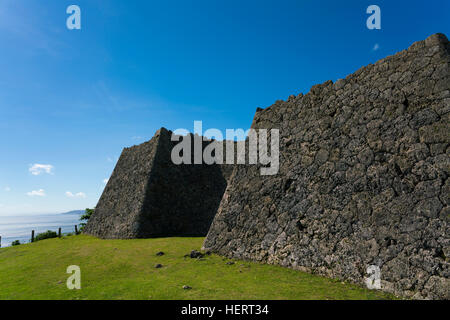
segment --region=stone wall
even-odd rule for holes
[[[108,239],[117,238],[121,239],[178,236],[205,236],[216,212],[226,186],[226,181],[231,173],[233,166],[225,165],[208,165],[204,164],[194,165],[174,165],[171,160],[171,152],[176,142],[171,141],[172,132],[161,128],[150,141],[140,145],[124,149],[111,177],[108,182],[92,216],[85,229],[85,233]],[[202,139],[203,149],[212,141],[203,141],[202,137],[191,135],[191,139]]]
[[[252,128],[278,128],[280,132],[280,173],[274,176],[261,176],[257,166],[240,166],[235,168],[203,247],[230,257],[260,261],[304,270],[363,284],[368,265],[380,266],[383,290],[414,298],[450,298],[450,252],[449,207],[450,133],[449,122],[450,101],[449,42],[443,34],[437,34],[414,44],[408,49],[363,68],[335,83],[330,81],[314,86],[307,95],[292,96],[286,101],[278,101],[266,110],[257,110]]]

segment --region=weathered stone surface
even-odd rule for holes
[[[140,145],[124,149],[111,177],[84,231],[85,233],[104,238],[141,238],[175,236],[205,236],[216,212],[226,186],[226,180],[232,172],[232,166],[228,165],[184,164],[176,165],[171,162],[171,150],[177,142],[170,141],[172,133],[162,127],[150,141]],[[203,149],[212,141],[203,141]],[[195,135],[195,139],[204,139]]]
[[[204,244],[204,248],[231,258],[248,259],[311,271],[328,276],[363,283],[368,265],[380,266],[383,289],[404,296],[417,298],[450,299],[450,236],[449,211],[450,130],[449,126],[450,104],[449,42],[443,34],[436,34],[423,41],[414,43],[409,49],[365,67],[333,84],[331,81],[313,87],[308,94],[290,97],[286,102],[278,101],[270,108],[257,110],[252,128],[280,129],[280,172],[274,176],[260,176],[259,166],[238,166],[234,170]]]

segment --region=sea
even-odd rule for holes
[[[58,232],[58,228],[62,228],[62,233],[69,233],[75,231],[75,225],[79,225],[81,223],[80,219],[82,212],[78,212],[61,214],[50,214],[18,216],[0,216],[0,225],[1,247],[5,247],[10,246],[13,241],[19,240],[21,244],[29,243],[31,239],[31,233],[34,229],[35,235],[50,230]]]

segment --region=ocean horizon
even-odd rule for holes
[[[35,235],[50,230],[57,232],[59,227],[61,227],[63,233],[75,232],[75,225],[79,225],[81,223],[80,218],[82,213],[76,213],[66,214],[41,214],[9,216],[0,216],[0,228],[1,244],[0,242],[1,248],[11,246],[12,241],[19,240],[21,244],[30,243],[32,230],[35,230]]]

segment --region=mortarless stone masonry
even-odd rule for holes
[[[232,165],[174,165],[171,160],[171,151],[176,142],[171,141],[172,132],[161,128],[150,141],[130,148],[125,148],[103,193],[96,207],[95,211],[85,228],[85,233],[108,239],[118,238],[122,239],[176,236],[205,236],[216,212],[226,186],[226,179],[231,175]],[[202,143],[204,148],[212,141],[207,141]],[[195,140],[203,138],[195,135]]]
[[[258,110],[251,128],[280,128],[280,173],[274,176],[260,176],[258,166],[236,166],[204,244],[204,248],[226,256],[259,261],[306,270],[328,276],[363,283],[368,265],[375,265],[381,268],[382,289],[399,295],[417,298],[450,299],[450,232],[449,228],[450,206],[450,130],[449,126],[450,102],[449,42],[443,34],[434,34],[424,41],[416,42],[408,49],[363,68],[335,83],[330,81],[314,86],[308,94],[290,97],[287,101],[279,101],[265,110]]]
[[[290,97],[287,101],[279,101],[265,110],[258,109],[251,128],[280,129],[280,172],[274,176],[261,176],[258,165],[173,165],[170,155],[175,142],[170,141],[171,132],[163,128],[148,142],[124,150],[85,231],[100,238],[140,238],[164,236],[202,236],[208,232],[203,248],[228,256],[271,263],[363,283],[368,265],[375,265],[381,268],[382,289],[399,295],[417,298],[449,299],[450,257],[449,221],[450,169],[450,69],[449,42],[443,34],[437,34],[412,45],[409,49],[365,67],[334,84],[330,81],[314,86],[309,94]]]

